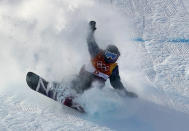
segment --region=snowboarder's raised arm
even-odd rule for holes
[[[118,66],[116,66],[112,73],[112,75],[110,77],[110,82],[112,86],[114,89],[118,89],[120,94],[124,96],[134,97],[138,97],[137,96],[135,93],[127,91],[127,90],[123,85],[121,81],[119,73],[119,69]]]
[[[96,29],[96,22],[94,21],[90,21],[89,24],[89,30],[87,38],[88,49],[91,56],[93,58],[99,53],[100,49],[98,46],[98,45],[95,40],[94,35],[94,33]]]

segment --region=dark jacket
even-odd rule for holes
[[[88,50],[90,54],[91,58],[91,59],[95,57],[96,57],[96,56],[102,49],[101,50],[95,40],[94,35],[94,31],[92,31],[90,30],[87,37]],[[118,89],[123,89],[124,87],[120,79],[119,71],[119,67],[117,65],[112,72],[111,76],[110,77],[110,82],[113,88]]]

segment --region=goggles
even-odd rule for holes
[[[105,57],[112,60],[117,60],[118,56],[118,55],[109,51],[105,51]]]

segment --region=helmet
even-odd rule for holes
[[[118,48],[116,47],[118,46],[112,45],[108,45],[106,49],[106,50],[110,52],[118,55],[119,57],[120,55],[120,53]]]
[[[120,53],[118,49],[115,45],[108,45],[106,49],[105,50],[104,54],[105,58],[105,61],[108,63],[115,63],[120,55]]]

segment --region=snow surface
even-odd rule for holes
[[[114,130],[123,131],[127,130],[136,131],[187,131],[189,127],[188,125],[189,117],[189,39],[189,15],[188,11],[189,3],[187,0],[85,0],[16,0],[12,1],[8,0],[1,0],[0,3],[0,72],[0,130],[4,131],[9,130],[19,131],[26,130],[56,130],[61,131],[74,130]],[[98,89],[95,84],[91,90],[87,90],[79,100],[84,106],[88,113],[86,114],[81,114],[30,90],[27,86],[25,80],[25,76],[28,71],[33,71],[50,81],[69,81],[79,70],[81,66],[89,61],[88,53],[86,43],[87,23],[91,20],[97,20],[97,26],[96,38],[101,48],[105,48],[107,44],[115,43],[120,48],[121,54],[119,61],[121,78],[128,90],[134,91],[139,95],[140,99],[131,99],[121,97],[111,89],[109,81],[104,89]]]

